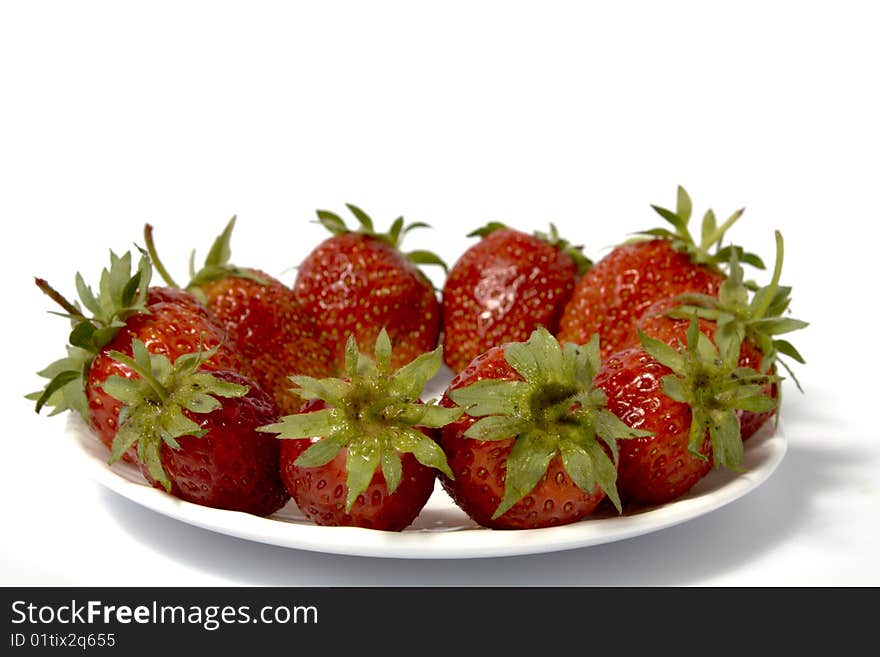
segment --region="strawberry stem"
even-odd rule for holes
[[[77,318],[85,319],[80,309],[75,306],[56,290],[44,279],[35,276],[35,282],[38,288],[58,304],[71,315]]]
[[[174,280],[159,258],[154,243],[152,234],[153,228],[150,224],[146,224],[144,228],[144,237],[148,253],[155,269],[169,286],[179,289],[181,288]]]
[[[772,293],[766,294],[761,304],[756,310],[754,314],[754,319],[763,318],[775,296],[775,292],[778,287],[782,269],[784,253],[783,240],[780,232],[775,230],[776,250],[776,260],[771,281],[768,286]]]

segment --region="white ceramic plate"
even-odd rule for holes
[[[100,483],[133,502],[183,522],[221,533],[268,544],[318,552],[375,557],[430,559],[478,558],[543,553],[583,547],[621,540],[666,528],[706,514],[745,495],[766,480],[781,462],[786,450],[786,440],[778,427],[771,422],[746,443],[744,462],[745,472],[738,474],[715,469],[683,498],[665,505],[620,515],[593,515],[577,523],[551,528],[512,531],[490,530],[478,526],[456,507],[439,485],[413,525],[401,532],[388,532],[346,527],[320,527],[306,520],[292,501],[268,518],[210,508],[182,501],[149,486],[135,465],[118,462],[111,467],[107,465],[108,451],[75,413],[71,413],[68,425],[68,444],[74,458]]]

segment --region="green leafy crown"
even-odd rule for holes
[[[102,348],[109,343],[131,316],[149,312],[146,306],[147,296],[152,273],[149,257],[142,250],[136,269],[132,272],[133,258],[131,251],[120,257],[111,250],[109,267],[102,270],[97,295],[85,282],[81,274],[76,274],[75,283],[80,302],[71,303],[46,281],[40,278],[35,279],[36,285],[65,311],[52,313],[70,319],[71,330],[66,348],[67,356],[53,362],[37,374],[49,380],[43,390],[29,394],[27,398],[35,401],[38,414],[45,405],[53,408],[52,416],[64,410],[74,410],[87,420],[88,410],[85,394],[86,378],[93,359]]]
[[[621,505],[616,486],[617,440],[651,434],[630,428],[606,408],[607,399],[603,390],[593,387],[593,379],[600,366],[598,334],[582,347],[571,343],[560,344],[544,327],[538,327],[525,342],[507,344],[504,358],[522,379],[513,381],[487,379],[449,392],[449,396],[471,416],[480,418],[464,433],[467,438],[484,441],[516,439],[507,461],[504,496],[492,517],[499,517],[530,492],[545,474],[552,459],[558,454],[566,471],[577,486],[590,493],[598,485],[620,511]]]
[[[549,232],[535,231],[532,236],[566,253],[576,264],[579,276],[583,274],[592,267],[593,263],[583,252],[583,245],[574,245],[560,236],[556,224],[550,223]],[[491,222],[469,233],[466,237],[484,237],[498,230],[510,228],[505,224],[500,222]]]
[[[429,224],[422,222],[417,222],[406,224],[403,217],[396,218],[387,232],[383,233],[376,230],[372,219],[360,208],[352,204],[345,205],[355,217],[359,225],[357,231],[352,231],[338,214],[325,210],[317,210],[317,222],[323,226],[334,235],[340,235],[352,232],[369,236],[382,241],[400,251],[403,239],[411,230],[418,228],[431,228]],[[448,273],[448,266],[438,255],[430,251],[422,250],[416,250],[408,252],[400,252],[411,262],[418,265],[436,265]]]
[[[734,336],[715,332],[714,341],[700,331],[697,317],[693,315],[686,334],[687,342],[676,348],[638,331],[643,349],[660,363],[671,369],[672,373],[662,378],[663,392],[672,399],[690,405],[692,413],[688,449],[696,457],[706,459],[701,451],[707,431],[711,442],[714,464],[736,470],[740,468],[743,456],[743,446],[737,410],[761,413],[776,409],[777,401],[762,392],[763,385],[771,381],[778,381],[779,377],[759,373],[751,368],[739,367],[741,341]]]
[[[674,248],[686,254],[696,263],[718,268],[729,260],[731,251],[736,251],[739,260],[760,269],[764,269],[765,265],[758,255],[744,251],[742,247],[734,245],[720,247],[726,233],[744,213],[744,208],[737,210],[719,225],[713,209],[707,210],[703,217],[699,242],[694,238],[688,227],[692,214],[692,202],[690,196],[680,185],[677,189],[677,199],[675,211],[655,205],[650,206],[671,225],[673,230],[666,228],[657,228],[636,232],[640,238],[659,238],[669,240]]]
[[[174,449],[181,449],[177,439],[183,436],[202,437],[206,432],[199,424],[184,414],[184,410],[199,414],[207,414],[222,406],[218,397],[241,397],[249,391],[248,386],[220,380],[208,372],[200,370],[201,364],[214,355],[219,347],[181,355],[172,363],[164,354],[150,354],[143,342],[133,339],[132,344],[132,357],[117,351],[107,352],[110,357],[126,365],[139,375],[134,379],[112,375],[103,384],[103,391],[124,403],[119,415],[119,428],[111,446],[110,464],[114,463],[136,443],[139,458],[146,466],[151,476],[170,492],[171,482],[162,463],[161,450],[163,443]]]
[[[440,407],[434,399],[422,404],[420,398],[426,384],[438,371],[442,362],[442,348],[421,355],[396,371],[391,371],[392,346],[387,333],[383,328],[376,340],[373,359],[361,353],[353,336],[348,339],[345,357],[346,379],[292,376],[291,380],[298,386],[297,392],[306,400],[321,399],[328,406],[320,410],[284,416],[278,423],[262,427],[261,431],[276,433],[280,439],[303,439],[320,438],[299,456],[295,464],[302,467],[317,467],[330,463],[344,447],[346,451],[347,487],[346,511],[350,511],[357,498],[369,485],[377,468],[381,468],[389,494],[396,490],[402,478],[401,453],[410,453],[421,463],[453,477],[444,453],[437,443],[418,428],[440,428],[461,416],[461,409]]]
[[[807,322],[785,316],[789,309],[792,288],[779,285],[784,255],[784,242],[780,231],[775,231],[776,257],[773,273],[769,283],[751,293],[749,282],[744,280],[744,273],[735,250],[730,252],[729,276],[720,287],[717,297],[700,294],[685,294],[677,298],[683,304],[667,314],[679,318],[688,317],[695,313],[699,316],[717,322],[717,332],[726,339],[737,340],[748,340],[760,349],[763,357],[760,368],[762,372],[768,372],[776,362],[784,367],[800,390],[800,385],[789,366],[779,356],[786,356],[801,364],[806,362],[797,349],[789,341],[776,337],[807,327]]]

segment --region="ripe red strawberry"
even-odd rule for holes
[[[537,327],[543,326],[553,333],[557,331],[561,314],[573,291],[578,278],[591,264],[580,249],[559,238],[556,228],[551,224],[550,234],[536,233],[532,235],[509,228],[499,223],[492,223],[468,235],[481,237],[480,241],[468,249],[451,268],[444,285],[442,299],[445,362],[454,372],[460,371],[477,356],[494,346],[510,342],[526,340]]]
[[[242,361],[238,354],[226,344],[225,336],[219,327],[183,306],[172,303],[164,302],[148,306],[149,314],[138,314],[129,319],[110,342],[98,351],[89,367],[86,379],[85,392],[89,410],[88,417],[89,425],[102,442],[109,447],[117,434],[119,414],[122,404],[104,391],[103,384],[112,376],[131,378],[135,373],[125,365],[107,354],[111,351],[120,352],[130,355],[132,340],[138,340],[145,344],[150,353],[163,355],[172,360],[182,355],[203,349],[216,350],[209,359],[201,364],[203,369],[227,369],[242,370]]]
[[[688,319],[680,315],[682,303],[679,296],[657,302],[649,307],[637,324],[637,329],[649,336],[674,346],[685,341],[685,335],[689,324]],[[747,411],[737,411],[740,421],[740,427],[742,440],[749,438],[770,418],[776,414],[777,408],[775,407],[765,412],[755,413]],[[747,340],[742,343],[738,365],[760,371],[763,359],[762,353],[751,341]],[[712,338],[716,329],[716,323],[707,319],[699,318],[699,330],[706,336]],[[763,393],[775,399],[778,397],[778,383],[768,382],[763,388]]]
[[[421,464],[411,453],[400,453],[401,469],[400,482],[392,494],[381,468],[376,469],[367,486],[360,492],[347,511],[347,501],[350,489],[346,484],[349,474],[347,469],[348,451],[342,449],[328,462],[320,466],[304,467],[296,464],[303,453],[320,439],[314,438],[309,440],[285,440],[281,442],[281,473],[286,486],[305,516],[317,524],[327,526],[354,526],[391,531],[401,531],[412,523],[433,493],[436,478],[434,469]],[[307,414],[326,409],[326,404],[319,399],[306,403],[301,413]],[[431,434],[425,429],[418,429],[431,440]]]
[[[797,380],[781,356],[789,356],[803,365],[804,359],[791,343],[776,336],[807,327],[807,322],[783,316],[789,308],[791,288],[779,286],[784,252],[782,235],[776,231],[776,263],[770,284],[752,293],[743,278],[743,271],[734,253],[730,265],[730,275],[721,286],[717,296],[687,294],[660,301],[648,308],[638,322],[638,328],[651,337],[673,345],[685,341],[690,316],[697,315],[701,332],[712,339],[717,329],[734,339],[742,341],[739,364],[762,373],[776,373],[776,363],[781,364],[791,375],[797,385]],[[742,439],[748,439],[768,420],[775,415],[777,408],[763,412],[739,411]],[[768,382],[764,388],[763,393],[777,399],[779,392],[777,382]]]
[[[329,366],[330,351],[322,345],[316,324],[310,316],[300,310],[291,289],[260,269],[238,267],[229,263],[231,254],[230,241],[236,218],[234,216],[214,242],[201,269],[192,273],[186,291],[201,299],[226,332],[231,343],[242,357],[242,370],[273,396],[282,413],[296,413],[303,401],[292,391],[289,376],[295,374],[326,376],[332,372]],[[159,259],[153,242],[151,225],[145,226],[145,240],[155,266],[173,290],[177,285]]]
[[[580,280],[560,320],[559,339],[580,344],[585,342],[596,332],[600,337],[604,358],[632,341],[635,336],[635,324],[646,308],[656,301],[683,293],[692,292],[714,295],[726,277],[718,266],[727,259],[731,250],[738,250],[741,259],[759,267],[764,267],[756,255],[741,252],[739,247],[716,248],[715,254],[709,250],[717,247],[732,224],[739,219],[743,210],[737,211],[719,226],[711,209],[706,213],[703,220],[700,243],[696,243],[687,226],[691,216],[691,200],[683,188],[679,187],[676,212],[652,206],[676,231],[660,228],[639,233],[651,239],[625,243],[617,247],[592,267]]]
[[[606,359],[595,378],[595,385],[605,391],[609,410],[627,424],[653,434],[622,442],[620,449],[617,485],[623,504],[663,504],[684,495],[715,466],[737,469],[741,466],[743,450],[737,411],[767,412],[777,403],[761,391],[770,378],[751,369],[739,367],[739,341],[721,340],[721,349],[699,331],[698,322],[693,320],[687,330],[687,343],[678,350],[663,342],[641,334],[641,346],[622,350]]]
[[[354,338],[349,338],[346,350],[346,379],[318,379],[302,376],[292,377],[308,400],[301,413],[283,417],[281,421],[263,428],[281,437],[281,474],[289,492],[302,512],[316,524],[356,526],[398,532],[410,525],[426,503],[434,488],[436,469],[451,475],[442,451],[433,439],[436,429],[458,417],[460,409],[441,408],[432,402],[422,403],[419,398],[427,381],[436,374],[443,360],[439,349],[423,354],[396,371],[392,372],[393,357],[388,333],[381,331],[375,345],[375,362],[359,353]]]
[[[172,359],[184,353],[219,347],[202,366],[206,368],[236,368],[240,366],[239,356],[225,344],[225,335],[200,302],[187,292],[149,286],[152,270],[146,257],[141,258],[137,271],[131,273],[132,257],[129,252],[120,258],[111,252],[111,266],[102,272],[99,293],[97,297],[78,274],[77,287],[82,305],[93,315],[87,316],[79,306],[68,301],[45,281],[37,279],[38,286],[65,309],[72,324],[67,357],[53,363],[40,374],[50,380],[43,391],[29,396],[37,401],[37,412],[46,404],[54,408],[53,414],[68,409],[78,411],[102,442],[109,447],[116,434],[121,403],[104,392],[101,385],[111,376],[131,377],[134,373],[124,365],[108,357],[106,352],[113,350],[129,352],[133,338],[142,341],[152,353],[161,353]]]
[[[185,354],[172,361],[163,354],[151,353],[143,342],[133,338],[127,353],[111,350],[106,354],[134,373],[132,377],[112,375],[103,384],[103,391],[124,404],[117,433],[112,443],[110,464],[135,448],[142,473],[152,485],[184,500],[201,505],[262,515],[271,514],[285,504],[289,497],[279,476],[279,444],[272,437],[257,431],[258,427],[277,421],[279,414],[272,398],[252,380],[239,373],[228,370],[209,372],[203,368],[213,351]]]
[[[350,231],[340,217],[327,211],[318,211],[318,221],[333,234],[314,249],[301,264],[293,288],[297,301],[315,320],[331,353],[331,363],[336,374],[344,372],[344,355],[348,336],[353,335],[359,344],[373,344],[382,329],[386,329],[395,347],[393,366],[398,367],[437,347],[441,320],[440,307],[433,285],[415,264],[436,264],[446,267],[437,256],[427,251],[400,252],[400,242],[409,230],[427,225],[418,222],[405,226],[402,217],[394,221],[388,233],[376,233],[371,218],[350,203],[348,207],[360,223],[360,230]]]
[[[527,341],[493,347],[473,361],[453,379],[440,404],[459,404],[467,413],[442,429],[440,441],[455,477],[441,476],[441,483],[456,503],[476,522],[487,527],[501,529],[538,528],[575,522],[589,515],[607,495],[619,510],[620,504],[615,487],[617,440],[639,435],[605,409],[605,393],[593,387],[593,376],[599,366],[599,349],[597,337],[581,348],[570,343],[561,346],[544,327],[535,330]]]

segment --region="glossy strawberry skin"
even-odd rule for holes
[[[659,300],[685,293],[699,293],[715,295],[724,279],[723,274],[701,265],[695,265],[687,255],[674,249],[669,240],[657,239],[618,246],[581,277],[560,321],[559,340],[583,345],[597,332],[600,337],[600,349],[603,358],[621,349],[633,339],[636,323],[646,309]]]
[[[281,439],[281,478],[301,512],[311,521],[324,526],[351,526],[390,531],[401,531],[413,522],[427,502],[434,489],[436,479],[435,470],[421,464],[410,453],[401,454],[402,478],[393,494],[388,493],[385,479],[379,467],[366,490],[357,498],[350,511],[346,513],[345,504],[348,492],[345,462],[347,452],[344,447],[328,464],[316,467],[302,467],[295,464],[296,459],[318,439]],[[327,407],[321,400],[311,400],[304,405],[302,412],[313,412]]]
[[[530,493],[497,518],[492,517],[504,495],[506,463],[515,440],[483,441],[468,438],[463,435],[476,419],[464,413],[460,419],[441,429],[439,441],[446,455],[455,479],[440,475],[441,484],[458,506],[480,525],[495,529],[522,529],[546,527],[571,523],[588,516],[606,496],[598,486],[589,493],[578,487],[566,473],[558,455],[551,460],[546,474]],[[507,381],[520,380],[520,376],[505,360],[503,346],[495,346],[476,358],[453,379],[440,403],[448,408],[453,405],[447,392],[487,379]]]
[[[241,355],[243,371],[273,396],[282,414],[297,413],[303,402],[291,389],[290,375],[300,374],[319,377],[329,376],[332,372],[329,365],[330,353],[321,343],[318,331],[313,320],[300,310],[291,290],[281,282],[258,270],[250,270],[254,274],[263,279],[266,283],[237,276],[227,276],[204,284],[199,287],[205,295],[208,307],[225,330],[231,343]]]
[[[667,313],[681,304],[674,298],[659,301],[648,308],[638,322],[637,327],[649,336],[674,346],[686,343],[686,335],[690,320],[667,317]],[[741,440],[745,440],[753,435],[771,418],[775,415],[777,408],[773,410],[759,413],[748,411],[738,410],[737,414],[740,420]],[[739,366],[751,368],[760,371],[763,354],[752,342],[745,340],[741,346]],[[700,318],[699,323],[700,331],[709,338],[713,338],[715,330],[715,322]],[[761,391],[775,400],[778,396],[778,386],[774,383],[767,383]],[[635,346],[636,339],[628,346]]]
[[[508,228],[493,231],[467,250],[450,270],[443,289],[442,304],[444,335],[444,357],[447,364],[455,373],[465,368],[472,359],[494,346],[514,341],[525,341],[538,326],[543,326],[553,333],[557,331],[562,312],[573,292],[578,276],[577,264],[564,251],[536,237]]]
[[[212,371],[213,376],[227,382],[248,386],[249,392],[241,397],[221,399],[221,406],[208,414],[192,413],[184,409],[184,414],[197,423],[206,432],[202,437],[184,436],[177,439],[180,449],[175,449],[164,443],[161,448],[162,465],[172,483],[171,494],[183,500],[205,506],[266,516],[276,511],[288,501],[289,496],[280,479],[279,442],[273,435],[256,431],[258,427],[278,421],[279,413],[272,397],[249,378],[232,370]],[[142,473],[154,487],[161,488],[161,484],[152,479],[145,465],[139,463]]]
[[[323,334],[323,342],[332,353],[331,362],[335,375],[344,372],[344,351],[348,336],[353,334],[359,345],[373,344],[382,328],[386,329],[394,348],[392,367],[396,368],[435,348],[438,342],[441,322],[440,305],[430,281],[397,250],[378,238],[358,233],[345,233],[328,238],[314,249],[301,264],[293,288],[298,303],[310,316],[314,317]]]
[[[161,303],[171,303],[183,306],[201,316],[207,320],[216,323],[217,320],[204,304],[193,295],[187,291],[172,287],[163,287],[156,286],[148,288],[147,299],[147,306],[152,306]]]
[[[110,448],[118,427],[118,415],[123,403],[107,394],[101,386],[112,375],[130,378],[136,375],[129,367],[113,359],[108,355],[108,351],[117,351],[130,355],[132,340],[137,339],[143,342],[150,353],[165,354],[172,361],[182,354],[197,352],[200,347],[205,351],[220,345],[218,352],[201,367],[205,369],[241,369],[241,360],[237,353],[226,344],[226,335],[214,322],[183,304],[175,302],[160,302],[147,306],[149,313],[143,313],[132,316],[109,343],[101,350],[91,363],[87,379],[85,391],[89,409],[89,424],[102,443]],[[126,455],[126,460],[135,460],[136,451],[132,449]]]
[[[687,404],[672,400],[663,393],[661,380],[663,376],[671,374],[671,370],[655,360],[638,346],[615,353],[604,361],[593,383],[606,392],[608,409],[631,428],[653,432],[653,436],[631,438],[619,442],[619,457],[617,487],[623,504],[657,505],[672,501],[686,493],[713,468],[710,440],[707,435],[700,451],[706,460],[691,455],[688,450],[691,410]]]

